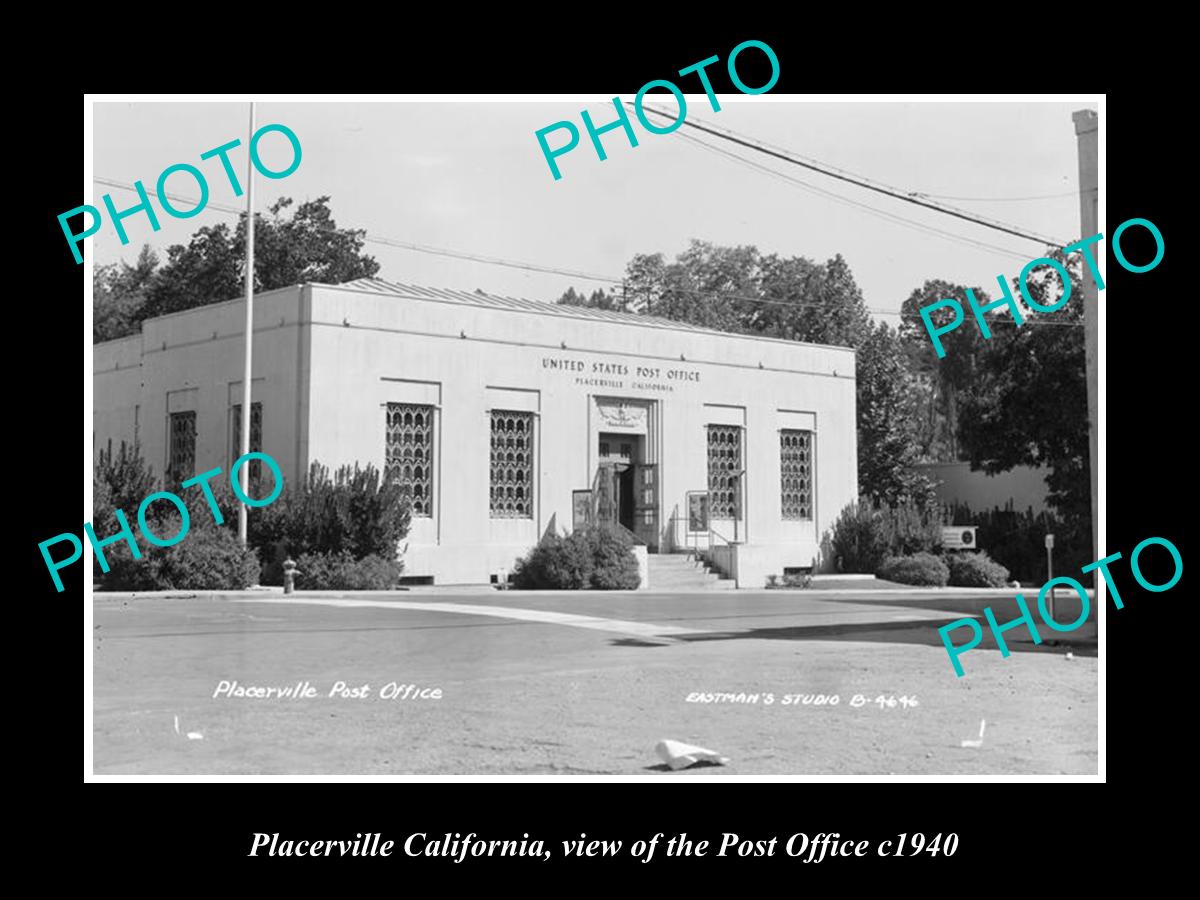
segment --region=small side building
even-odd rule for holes
[[[596,519],[621,525],[653,554],[706,548],[741,587],[763,587],[768,576],[792,569],[827,567],[819,544],[843,507],[857,496],[854,352],[841,348],[735,335],[644,316],[366,279],[342,285],[303,284],[255,295],[251,446],[273,456],[288,482],[301,478],[313,460],[331,466],[368,462],[412,489],[413,525],[402,550],[406,576],[444,584],[488,583],[550,531],[564,532]],[[240,445],[244,300],[235,300],[147,320],[137,336],[96,345],[94,356],[94,448],[136,441],[155,470],[189,476],[217,465],[228,471]]]

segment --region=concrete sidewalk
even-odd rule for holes
[[[744,596],[799,597],[818,599],[859,599],[870,602],[878,598],[908,598],[916,600],[937,600],[956,597],[989,598],[1011,598],[1018,594],[1024,596],[1031,609],[1035,606],[1040,588],[898,587],[880,588],[812,588],[742,589],[726,594],[731,599]],[[313,590],[297,590],[291,596],[303,598],[345,598],[406,599],[414,596],[451,597],[471,596],[512,597],[568,597],[583,598],[610,595],[638,597],[673,596],[690,593],[707,597],[708,591],[687,592],[676,589],[614,591],[500,590],[491,585],[421,585],[383,591]],[[184,590],[130,592],[92,591],[96,601],[142,598],[177,599],[245,599],[257,596],[284,597],[282,587],[257,586],[241,591]],[[1056,603],[1072,599],[1078,604],[1076,591],[1058,588],[1055,592]],[[1088,599],[1095,600],[1095,589],[1087,589]]]

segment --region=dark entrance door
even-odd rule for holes
[[[596,486],[597,518],[600,522],[618,523],[632,532],[636,531],[638,506],[637,487],[637,470],[641,455],[641,435],[602,433],[599,437],[597,482]]]
[[[621,525],[630,531],[635,531],[635,512],[634,465],[623,466],[619,465],[613,467],[617,481],[617,519]]]
[[[635,530],[636,520],[635,466],[620,463],[600,462],[595,482],[596,514],[597,521],[601,523],[618,523],[631,531]]]
[[[615,433],[600,433],[598,447],[598,466],[593,490],[597,522],[618,523],[630,532],[653,553],[658,551],[658,487],[657,466],[644,462],[644,436]]]

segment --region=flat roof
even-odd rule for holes
[[[423,300],[567,318],[588,319],[632,326],[658,328],[745,340],[777,343],[793,346],[806,346],[855,353],[852,347],[798,341],[750,333],[731,332],[658,316],[539,301],[487,293],[479,290],[473,292],[408,284],[377,278],[362,278],[339,284],[312,282],[257,291],[256,297],[310,286],[325,289],[341,290],[407,299]],[[198,313],[213,307],[240,303],[244,299],[240,297],[146,318],[143,323]],[[107,341],[95,342],[93,346],[110,345],[142,336],[143,331],[140,326],[136,333]]]
[[[569,318],[591,319],[641,327],[654,327],[749,340],[817,347],[854,352],[852,347],[805,342],[750,333],[730,332],[663,317],[541,301],[491,294],[478,290],[474,292],[412,285],[375,278],[363,278],[340,284],[313,284],[318,287],[355,291],[408,299],[427,300]]]

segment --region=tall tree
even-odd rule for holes
[[[752,246],[727,247],[695,240],[663,271],[663,290],[649,310],[652,314],[693,324],[733,332],[745,332],[756,305],[753,301],[759,294],[760,260],[758,250]]]
[[[934,278],[914,290],[902,305],[899,331],[907,350],[910,368],[917,378],[914,387],[921,399],[919,417],[919,441],[922,459],[928,461],[958,461],[960,454],[958,435],[961,398],[971,391],[984,342],[967,299],[967,287]],[[964,319],[959,327],[939,337],[947,353],[939,360],[920,313],[921,309],[944,299],[954,299],[962,306]],[[940,307],[929,314],[936,327],[944,327],[954,318],[954,310],[949,307]],[[981,307],[991,301],[988,293],[975,286],[972,291]],[[989,323],[999,316],[998,312],[988,316]]]
[[[821,265],[801,257],[781,258],[773,254],[763,260],[761,286],[764,301],[752,315],[752,330],[773,336],[799,341],[839,346],[858,347],[871,331],[871,318],[862,294],[845,259],[839,254]]]
[[[934,501],[931,482],[926,477],[913,471],[911,467],[918,456],[913,431],[912,395],[904,345],[898,333],[886,323],[879,323],[869,329],[857,352],[857,425],[859,494],[891,506],[911,499],[924,506]]]
[[[598,289],[594,290],[591,295],[586,295],[580,292],[576,292],[572,286],[558,298],[558,304],[593,308],[616,311],[628,311],[627,304],[619,293]]]
[[[820,265],[803,257],[762,256],[755,246],[724,246],[695,240],[670,263],[660,253],[635,255],[627,266],[621,293],[594,292],[589,298],[570,288],[557,302],[639,312],[736,333],[760,334],[794,340],[854,347],[869,333],[871,320],[861,292],[844,258],[839,255]]]
[[[199,228],[187,245],[169,246],[165,266],[145,268],[146,249],[135,266],[116,269],[101,267],[95,275],[95,321],[102,324],[95,339],[109,339],[137,332],[144,318],[234,299],[242,292],[246,237],[246,217],[242,215],[236,228],[223,224]],[[307,282],[338,284],[379,273],[379,264],[362,250],[366,231],[338,228],[329,209],[329,196],[299,204],[290,216],[283,215],[294,202],[289,198],[281,198],[268,209],[269,215],[255,214],[255,288],[261,291]]]
[[[1090,530],[1090,494],[1086,372],[1083,319],[1082,261],[1077,253],[1065,258],[1060,250],[1048,250],[1045,255],[1066,266],[1071,278],[1071,295],[1064,307],[1052,312],[1024,312],[1025,325],[1017,328],[1008,315],[998,316],[990,326],[994,338],[983,343],[973,391],[964,403],[958,429],[962,446],[973,466],[994,474],[1019,465],[1050,466],[1048,502],[1076,526]],[[1036,271],[1029,284],[1030,295],[1040,306],[1050,306],[1062,296],[1057,275],[1047,267]],[[1020,297],[1015,281],[1012,287],[1014,296]]]
[[[93,280],[94,294],[93,342],[98,342],[116,339],[136,332],[139,323],[138,314],[146,300],[147,289],[156,274],[158,258],[149,245],[143,245],[135,264],[124,262],[95,267]]]
[[[635,255],[627,265],[625,274],[624,287],[630,309],[647,314],[657,314],[660,308],[657,302],[661,297],[665,289],[667,265],[662,253]]]

